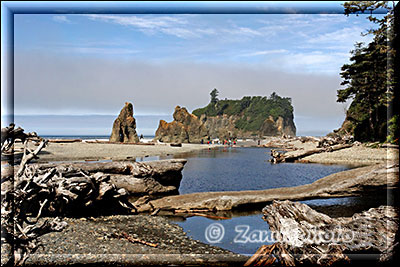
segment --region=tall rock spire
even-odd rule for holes
[[[133,106],[130,102],[126,102],[120,113],[118,117],[114,122],[110,139],[110,142],[138,143],[139,139],[136,130],[136,122],[133,116]]]

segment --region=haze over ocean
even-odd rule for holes
[[[348,59],[355,42],[368,42],[372,37],[359,34],[371,26],[364,16],[345,16],[341,14],[320,14],[57,14],[15,14],[14,19],[14,110],[8,110],[2,101],[2,127],[6,126],[7,119],[3,119],[7,112],[14,112],[16,124],[20,125],[28,131],[35,131],[43,135],[110,135],[113,121],[125,102],[131,102],[134,106],[137,128],[139,134],[154,135],[160,119],[171,121],[174,107],[178,105],[186,107],[189,112],[209,104],[209,92],[215,88],[219,91],[219,98],[240,99],[244,96],[268,96],[273,92],[292,99],[297,135],[324,135],[340,127],[345,117],[345,110],[349,104],[336,103],[337,90],[341,87],[340,68]],[[341,10],[340,3],[336,3],[337,9]],[[115,114],[111,115],[94,115],[90,114]]]
[[[36,131],[39,135],[52,136],[82,136],[86,135],[101,136],[110,136],[112,127],[114,121],[117,117],[117,115],[15,115],[15,124],[24,128],[26,132]],[[308,127],[304,127],[310,119],[306,117],[295,117],[295,121],[297,129],[297,136],[303,136],[307,135],[316,136],[323,136],[331,131],[330,126],[333,124],[340,126],[341,118],[336,118],[334,117],[329,120],[323,121],[319,121],[319,130],[315,130],[315,124],[311,125]],[[142,134],[145,136],[154,136],[156,129],[158,128],[159,122],[162,119],[170,123],[173,120],[172,115],[134,115],[136,122],[138,135]]]
[[[240,99],[244,96],[268,96],[275,91],[279,96],[292,98],[297,135],[324,135],[340,127],[344,119],[346,106],[336,102],[336,96],[341,80],[339,73],[342,65],[347,62],[355,41],[369,42],[370,36],[360,36],[361,31],[371,26],[366,19],[339,14],[111,14],[15,14],[14,19],[14,106],[15,122],[29,131],[35,131],[43,135],[94,135],[110,135],[113,120],[127,101],[135,106],[138,134],[153,135],[161,118],[171,122],[173,110],[176,105],[185,106],[189,112],[209,104],[209,92],[217,87],[220,99]],[[2,101],[2,116],[8,111]],[[116,114],[101,116],[91,116],[91,114]]]
[[[64,136],[62,135],[73,136],[89,135],[100,136],[109,136],[111,133],[113,123],[117,116],[118,115],[17,115],[15,118],[15,122],[17,126],[22,126],[26,132],[36,131],[40,135],[45,135]],[[146,136],[153,136],[158,126],[160,118],[168,121],[172,121],[172,115],[134,115],[136,122],[138,135],[142,134]]]

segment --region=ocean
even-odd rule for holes
[[[109,139],[112,129],[113,123],[117,116],[113,115],[15,115],[14,120],[16,125],[24,128],[25,132],[35,132],[40,136],[50,138],[69,138],[92,139]],[[161,119],[169,122],[173,120],[172,115],[134,115],[136,122],[136,129],[139,136],[142,134],[148,137],[153,137]]]
[[[41,136],[50,136],[78,138],[87,136],[99,138],[106,136],[108,138],[111,133],[112,126],[114,121],[118,115],[14,115],[14,121],[16,125],[25,129],[25,132],[36,132]],[[340,127],[339,118],[336,118],[325,121],[316,121],[316,120],[299,116],[295,118],[295,122],[298,136],[324,136],[335,128]],[[134,115],[136,122],[138,135],[142,134],[145,136],[154,136],[160,120],[171,122],[173,119],[172,115],[160,114],[158,115]],[[2,114],[2,127],[5,127],[10,118]],[[332,125],[337,125],[337,127],[332,127]]]

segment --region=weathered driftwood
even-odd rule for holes
[[[262,245],[256,252],[243,266],[267,266],[274,265],[278,262],[280,266],[295,266],[295,262],[293,256],[288,253],[285,248],[281,243],[277,242],[271,245]]]
[[[28,140],[24,140],[24,155],[19,169],[15,177],[11,176],[6,179],[2,177],[1,186],[1,255],[1,265],[19,265],[24,263],[28,256],[39,247],[38,237],[53,231],[60,231],[67,225],[58,218],[51,220],[46,220],[41,223],[37,223],[45,206],[49,203],[48,194],[46,194],[51,189],[46,185],[47,176],[38,177],[30,176],[31,172],[27,171],[26,164],[37,155],[47,142],[43,140],[36,150],[32,151],[28,154]]]
[[[381,148],[390,148],[399,149],[399,145],[387,143],[380,145]]]
[[[62,230],[65,225],[57,219],[40,224],[36,222],[42,214],[57,216],[87,214],[84,212],[93,210],[101,212],[107,205],[115,212],[129,212],[136,211],[135,207],[129,201],[128,197],[133,194],[143,195],[166,194],[176,193],[182,176],[181,171],[187,160],[166,160],[142,163],[132,162],[84,163],[58,164],[28,164],[48,142],[44,141],[33,151],[28,150],[28,144],[26,140],[23,158],[19,169],[9,166],[2,169],[1,198],[2,210],[2,255],[9,255],[2,258],[2,263],[23,263],[30,253],[36,250],[38,246],[38,237],[49,232]]]
[[[51,139],[47,142],[52,143],[70,143],[81,142],[84,140],[80,139]]]
[[[325,152],[329,152],[336,151],[341,149],[348,148],[352,146],[351,144],[340,144],[336,145],[324,147],[308,150],[300,150],[288,153],[285,154],[272,149],[271,152],[271,159],[270,161],[274,163],[287,162],[293,162],[300,159],[313,154]]]
[[[320,179],[310,184],[300,186],[250,191],[212,192],[196,193],[173,196],[169,196],[143,203],[139,209],[146,212],[158,209],[165,211],[184,210],[188,211],[195,210],[217,211],[237,209],[251,205],[258,205],[267,204],[275,200],[303,200],[323,198],[341,197],[358,196],[369,192],[378,190],[385,194],[387,188],[393,188],[398,186],[399,164],[380,164],[339,172]]]
[[[44,164],[35,164],[27,165],[21,180],[25,177],[45,177],[49,187],[59,188],[59,190],[69,196],[69,201],[66,202],[61,199],[54,199],[55,202],[50,202],[45,210],[51,214],[76,214],[88,207],[101,207],[106,198],[107,207],[123,205],[126,208],[135,210],[135,206],[139,198],[146,197],[146,201],[168,195],[177,194],[180,182],[182,178],[182,170],[186,161],[182,159],[173,159],[169,160],[164,160],[148,162],[117,162],[95,163],[68,163],[58,164],[54,163]],[[12,167],[7,167],[2,170],[2,180],[9,181],[14,173],[18,178],[20,171],[16,174],[12,171]],[[7,183],[2,184],[2,191],[7,189]],[[118,204],[119,199],[118,194],[125,200]],[[12,188],[12,183],[8,182],[8,187]],[[93,203],[102,203],[102,205]]]
[[[248,261],[247,266],[269,266],[277,260],[279,265],[291,266],[298,264],[309,264],[327,266],[340,263],[350,262],[352,257],[356,252],[358,257],[376,256],[376,260],[383,262],[390,260],[398,244],[395,239],[395,235],[398,229],[398,217],[397,210],[390,206],[382,206],[360,213],[355,214],[351,217],[332,218],[324,214],[320,213],[301,203],[288,201],[275,201],[270,205],[266,206],[263,210],[265,220],[267,221],[277,243],[270,246],[264,246]]]
[[[320,139],[317,146],[318,148],[325,147],[329,147],[340,144],[348,144],[353,142],[355,137],[348,135],[344,136],[336,136],[334,137],[328,136],[320,138]]]
[[[182,147],[182,143],[170,143],[170,146],[173,147]]]
[[[46,146],[47,142],[47,140],[43,140],[35,150],[33,151],[29,149],[28,144],[29,140],[25,140],[24,144],[24,148],[23,157],[21,161],[20,166],[17,173],[17,176],[20,177],[24,172],[26,164],[32,160],[32,159],[36,158],[39,152]]]
[[[10,152],[11,149],[16,141],[19,140],[23,143],[27,140],[33,140],[39,142],[43,139],[39,137],[38,136],[36,132],[24,133],[24,129],[20,127],[16,128],[14,124],[12,122],[9,126],[1,129],[1,153]]]

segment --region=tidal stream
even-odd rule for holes
[[[179,190],[180,194],[187,194],[197,192],[224,191],[259,190],[274,188],[296,186],[311,183],[325,176],[352,168],[351,166],[337,165],[291,163],[272,164],[268,162],[270,158],[270,149],[261,148],[226,147],[178,155],[173,157],[189,159],[183,170],[183,177]],[[251,255],[263,244],[273,243],[270,234],[268,225],[262,218],[261,209],[228,212],[230,219],[224,220],[215,220],[196,216],[185,219],[170,218],[182,227],[187,234],[194,239],[242,254]],[[335,198],[330,199],[302,201],[317,210],[333,217],[348,216],[358,212],[387,203],[387,194],[378,194],[359,197]]]

